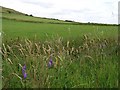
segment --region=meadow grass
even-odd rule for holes
[[[83,25],[61,24],[38,23],[18,21],[15,20],[3,19],[2,22],[3,31],[2,32],[3,39],[2,48],[2,53],[1,51],[3,61],[2,65],[3,67],[2,74],[3,88],[57,88],[94,88],[114,88],[118,87],[118,44],[119,46],[118,37],[118,26],[111,26],[89,25]],[[25,64],[26,66],[27,77],[25,80],[22,74],[22,68]],[[53,62],[53,66],[49,68],[48,64],[51,58]],[[22,17],[17,16],[17,19]],[[31,18],[28,17],[27,19]]]
[[[3,47],[2,53],[3,59],[3,71],[2,75],[3,84],[3,88],[117,88],[118,86],[118,44],[119,44],[116,39],[110,38],[103,39],[99,38],[95,38],[91,39],[89,36],[85,35],[80,38],[68,40],[66,40],[62,37],[58,37],[51,40],[44,40],[46,41],[38,40],[34,40],[19,38],[10,40],[10,41],[3,43],[2,47]],[[25,63],[26,67],[27,77],[28,78],[24,79],[22,73],[22,68]],[[51,58],[53,62],[53,66],[49,68],[48,65],[50,58]]]

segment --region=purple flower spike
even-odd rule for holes
[[[22,68],[22,72],[24,79],[27,77],[26,69],[26,65],[25,64]]]
[[[51,66],[52,68],[53,63],[52,58],[51,58],[48,64],[49,69]]]

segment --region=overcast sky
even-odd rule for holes
[[[4,6],[5,7],[14,9],[27,14],[31,14],[35,16],[44,17],[60,19],[65,20],[72,20],[82,22],[88,22],[105,23],[110,23],[117,24],[118,22],[118,1],[120,1],[120,0],[0,0],[0,6]]]

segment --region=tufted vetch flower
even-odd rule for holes
[[[25,80],[27,76],[26,70],[26,66],[25,64],[22,68],[22,74],[24,78]]]
[[[48,63],[48,66],[49,68],[53,66],[53,62],[51,57]]]

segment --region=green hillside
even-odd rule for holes
[[[1,8],[0,13],[2,13],[2,18],[4,19],[8,19],[20,21],[30,22],[41,23],[72,23],[70,22],[66,22],[62,20],[55,19],[51,18],[47,18],[35,17],[31,15],[26,14],[16,11],[15,10],[3,7],[1,7],[2,9]]]
[[[14,14],[25,15],[22,13],[9,8],[7,8],[0,6],[1,10],[0,8],[0,13],[6,14],[4,13],[8,14],[13,13]]]
[[[36,17],[31,14],[29,15],[15,10],[0,6],[0,8],[3,8],[1,9],[0,9],[0,13],[2,13],[2,17],[3,19],[7,19],[19,21],[29,22],[40,23],[45,23],[60,24],[73,24],[77,25],[75,24],[80,25],[82,24],[87,25],[85,24],[90,25],[114,25],[114,26],[118,24],[108,24],[96,23],[92,23],[88,22],[88,23],[77,22],[69,20],[61,20],[53,18],[40,17]]]

